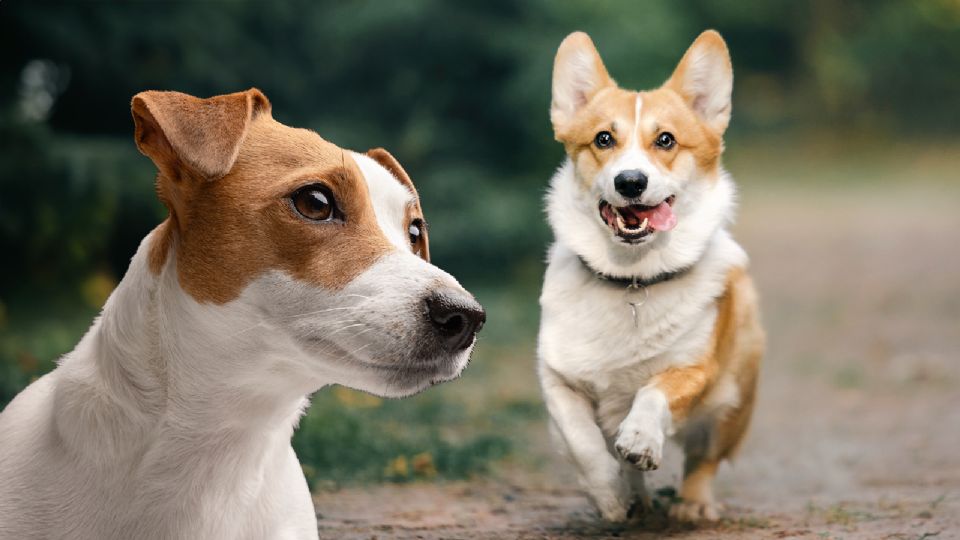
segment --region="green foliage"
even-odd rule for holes
[[[130,257],[150,227],[159,222],[163,214],[151,187],[151,172],[130,144],[112,139],[55,135],[44,125],[0,121],[0,138],[5,145],[0,162],[0,248],[9,262],[0,266],[0,294],[7,298],[24,293],[27,287],[55,296],[76,286],[97,270],[104,270],[116,276],[122,274]],[[130,180],[139,177],[140,183]]]
[[[429,218],[436,226],[432,236],[437,262],[463,278],[490,281],[489,267],[512,269],[539,260],[550,235],[540,216],[540,200],[549,174],[563,156],[548,123],[550,72],[555,47],[570,30],[584,29],[593,36],[612,74],[627,87],[647,88],[663,82],[692,38],[704,28],[718,27],[730,44],[736,72],[734,135],[797,128],[958,132],[960,103],[952,98],[960,86],[960,6],[951,0],[853,2],[705,1],[678,3],[619,1],[589,2],[536,0],[361,2],[235,2],[65,3],[17,2],[0,5],[0,44],[5,52],[0,69],[3,134],[25,138],[26,151],[5,142],[0,220],[8,221],[9,204],[32,192],[22,211],[33,217],[1,228],[2,240],[27,245],[39,257],[54,263],[50,273],[57,278],[108,262],[114,275],[122,274],[135,241],[155,224],[161,212],[144,201],[150,197],[150,164],[133,150],[128,102],[136,91],[163,87],[206,96],[258,85],[272,99],[278,120],[315,129],[338,144],[357,149],[383,145],[397,155],[420,186]],[[23,82],[31,62],[45,59],[52,68],[40,88],[54,98],[47,123],[51,127],[15,125],[17,114],[38,90]],[[53,246],[47,237],[65,230],[64,221],[84,236],[49,259]],[[36,258],[7,266],[2,285],[37,272]],[[52,192],[81,198],[71,214],[50,206]],[[102,146],[75,145],[64,133],[110,140]]]
[[[479,419],[470,417],[463,403],[443,397],[440,393],[431,392],[414,399],[358,407],[338,398],[345,390],[318,392],[308,415],[304,417],[293,439],[295,449],[302,462],[312,485],[343,484],[374,481],[405,481],[438,477],[456,479],[487,471],[490,462],[506,456],[512,444],[502,431],[494,432]]]
[[[536,297],[549,233],[540,208],[548,177],[564,156],[549,126],[550,77],[555,49],[567,32],[584,29],[594,38],[612,75],[626,87],[647,88],[663,82],[690,41],[704,28],[717,28],[730,44],[736,75],[732,137],[744,139],[790,131],[844,132],[847,140],[924,133],[956,138],[960,122],[960,5],[954,0],[878,1],[697,0],[686,3],[553,0],[454,2],[440,0],[321,2],[291,1],[269,2],[0,2],[0,254],[0,407],[28,382],[52,368],[55,359],[74,345],[145,234],[165,216],[153,192],[153,165],[134,148],[128,100],[142,89],[174,89],[205,97],[255,86],[267,92],[279,121],[313,129],[342,146],[361,150],[381,145],[395,154],[417,183],[430,224],[433,259],[472,289],[486,288],[481,297],[491,317],[483,336],[496,344],[530,343],[537,324]],[[394,480],[472,475],[509,450],[505,433],[514,420],[536,417],[538,405],[508,401],[480,412],[441,388],[409,400],[369,408],[345,406],[333,392],[321,391],[294,442],[315,481]],[[748,153],[740,162],[765,162],[774,174],[784,173],[776,151]],[[849,179],[848,170],[821,167],[821,178]],[[809,181],[809,170],[790,170],[790,181]],[[482,361],[470,376],[484,377]]]
[[[32,303],[28,297],[20,297],[17,306],[18,317],[12,320],[6,315],[8,308],[0,301],[0,411],[21,390],[28,384],[53,368],[58,357],[73,348],[96,314],[96,310],[88,306],[79,298],[70,298],[42,303]]]

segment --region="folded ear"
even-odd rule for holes
[[[393,155],[383,148],[375,148],[367,151],[366,155],[371,158],[390,172],[402,184],[415,194],[417,193],[412,181],[407,173]]]
[[[689,48],[665,86],[671,88],[683,97],[695,112],[709,125],[719,133],[724,133],[731,116],[731,98],[733,82],[732,65],[727,47],[720,34],[713,30],[707,30],[700,35]]]
[[[201,99],[180,92],[150,91],[142,92],[134,96],[131,105],[135,126],[135,140],[139,150],[153,161],[163,174],[173,179],[179,179],[183,167],[207,180],[220,178],[229,172],[235,161],[251,120],[261,113],[269,114],[271,107],[269,101],[259,90],[253,88],[247,91]]]
[[[409,176],[393,155],[383,148],[375,148],[367,151],[366,155],[371,158],[390,172],[397,180],[411,191],[416,199],[414,204],[416,212],[419,216],[423,215],[422,209],[419,202],[419,198],[415,187]],[[421,232],[421,237],[422,243],[419,249],[419,255],[429,263],[430,259],[428,233],[425,227]]]
[[[614,84],[607,71],[590,37],[584,32],[575,32],[565,37],[556,54],[553,72],[551,118],[555,133],[558,135],[580,109],[602,88]]]

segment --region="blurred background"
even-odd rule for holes
[[[564,157],[547,119],[553,54],[565,34],[580,29],[592,35],[613,77],[625,88],[653,88],[666,79],[687,46],[702,29],[717,28],[729,43],[735,71],[734,111],[725,163],[741,186],[741,217],[734,230],[752,255],[772,342],[765,377],[767,407],[757,421],[757,444],[784,437],[777,429],[800,406],[835,408],[831,398],[876,411],[876,395],[895,396],[893,410],[909,402],[957,416],[956,398],[936,393],[955,381],[960,336],[960,218],[960,1],[945,0],[847,2],[768,0],[664,2],[546,0],[463,2],[418,0],[403,2],[100,2],[6,1],[0,7],[0,407],[72,348],[121,276],[142,237],[165,217],[153,191],[153,165],[134,148],[129,101],[144,89],[173,89],[204,97],[259,86],[269,97],[280,122],[313,129],[336,144],[360,150],[383,145],[399,159],[417,183],[431,228],[433,261],[459,278],[488,307],[489,321],[472,364],[461,380],[405,401],[389,402],[340,388],[320,392],[294,440],[311,482],[320,491],[360,483],[477,477],[506,469],[543,470],[545,420],[533,371],[538,295],[550,233],[541,210],[547,179]],[[928,449],[960,442],[952,435],[918,443],[924,457],[948,459]],[[844,446],[815,436],[819,423],[808,436],[821,458]],[[904,427],[888,417],[872,437]],[[876,448],[867,436],[851,449]],[[805,444],[799,424],[790,444]],[[810,404],[811,392],[830,405]]]

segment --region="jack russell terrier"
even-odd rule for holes
[[[174,92],[143,91],[132,99],[136,145],[158,167],[157,191],[170,216],[143,240],[126,273],[88,333],[57,367],[20,393],[0,415],[0,539],[317,539],[317,522],[308,487],[289,440],[311,392],[335,383],[387,397],[404,397],[461,374],[485,317],[483,309],[451,276],[429,263],[426,227],[413,183],[398,162],[382,148],[360,154],[340,149],[312,131],[285,126],[272,119],[270,102],[259,90],[201,99]]]
[[[719,462],[736,452],[750,420],[764,340],[759,323],[756,294],[747,270],[747,256],[726,230],[734,211],[734,183],[721,165],[722,137],[731,117],[732,68],[726,45],[718,33],[707,30],[695,40],[668,81],[659,89],[640,93],[619,88],[607,72],[589,36],[574,32],[561,43],[554,63],[551,117],[556,139],[564,145],[568,158],[553,177],[547,200],[548,219],[555,234],[541,297],[542,316],[538,350],[541,385],[558,444],[574,462],[583,486],[605,519],[623,522],[635,504],[649,505],[642,472],[659,467],[665,436],[672,436],[684,448],[685,460],[680,500],[671,506],[670,515],[679,520],[717,519],[719,509],[711,492]]]

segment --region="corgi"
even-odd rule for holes
[[[721,164],[723,134],[731,118],[732,66],[725,42],[716,31],[706,31],[693,42],[669,79],[657,90],[638,92],[621,89],[608,74],[591,39],[581,31],[568,36],[559,47],[554,64],[550,115],[556,140],[563,144],[567,157],[552,178],[546,200],[546,215],[556,238],[549,251],[540,304],[542,312],[538,341],[538,372],[556,443],[574,464],[582,485],[604,520],[623,522],[635,508],[650,507],[642,473],[659,467],[666,437],[672,437],[683,448],[685,457],[680,498],[668,512],[679,521],[717,520],[721,512],[711,488],[720,461],[733,457],[746,432],[753,407],[764,339],[759,320],[757,295],[747,270],[748,257],[726,229],[734,214],[735,186]]]
[[[414,185],[397,160],[382,148],[360,153],[343,150],[312,131],[285,126],[272,118],[270,102],[258,89],[204,99],[175,92],[142,92],[132,99],[136,145],[159,169],[155,187],[170,216],[143,240],[128,269],[89,331],[54,370],[23,390],[0,415],[0,539],[317,539],[316,516],[305,477],[289,440],[312,392],[335,383],[387,397],[403,397],[458,376],[466,364],[486,314],[473,297],[451,276],[430,263],[425,222]]]

